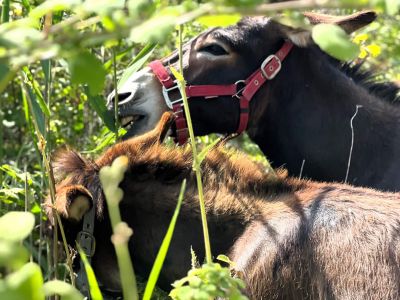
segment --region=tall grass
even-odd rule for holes
[[[202,180],[201,173],[201,160],[197,150],[196,140],[195,139],[188,101],[187,96],[185,90],[186,84],[183,75],[183,46],[182,35],[183,25],[179,25],[179,64],[180,68],[179,73],[175,71],[175,76],[177,80],[183,100],[184,109],[188,127],[191,146],[192,151],[193,155],[193,169],[196,175],[196,179],[198,191],[202,225],[203,227],[203,235],[205,248],[206,258],[207,263],[212,263],[212,256],[210,240],[206,214]]]

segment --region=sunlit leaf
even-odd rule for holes
[[[176,22],[176,16],[170,15],[164,15],[160,16],[156,16],[144,22],[140,25],[132,29],[130,33],[130,39],[137,43],[156,43],[160,42],[161,43],[165,42],[168,37],[169,37],[169,33],[173,30]]]
[[[109,129],[114,132],[115,132],[115,122],[112,113],[107,110],[105,103],[104,98],[98,95],[90,95],[88,89],[85,89],[86,92],[88,97],[88,100],[90,107],[94,109],[98,115],[102,120],[107,127]]]
[[[253,6],[257,4],[259,4],[263,2],[263,0],[223,0],[222,2],[227,5],[236,6],[242,6],[246,7]]]
[[[226,15],[220,14],[222,15],[209,15],[200,17],[196,20],[200,23],[208,27],[215,27],[219,26],[224,27],[235,24],[236,23],[241,19],[241,15],[239,14],[232,14]]]
[[[71,77],[71,82],[75,84],[88,84],[90,95],[95,95],[99,93],[103,90],[106,72],[101,61],[97,59],[94,55],[86,51],[75,54],[67,60]]]
[[[19,243],[11,242],[13,241],[0,240],[0,266],[15,269],[22,267],[27,261],[29,257],[29,254],[25,247],[24,247]]]
[[[209,144],[203,149],[202,150],[199,154],[197,158],[198,159],[198,163],[201,164],[203,160],[204,160],[208,153],[217,143],[221,141],[221,139],[219,138],[217,139],[216,139]]]
[[[84,1],[80,7],[80,9],[82,9],[88,12],[89,13],[95,13],[99,15],[108,15],[115,11],[123,9],[125,6],[126,1],[124,0],[111,0],[113,1],[107,0],[86,0],[88,1]]]
[[[180,192],[175,210],[173,216],[171,220],[166,234],[163,240],[152,268],[145,290],[143,297],[143,300],[150,300],[155,286],[162,268],[164,261],[168,251],[175,227],[180,210],[184,195],[186,187],[186,179],[184,179],[182,183]]]
[[[71,9],[78,4],[82,3],[81,2],[80,0],[48,0],[46,1],[45,1],[40,5],[36,7],[30,12],[29,16],[33,18],[40,18],[50,12],[56,12],[64,10],[69,10]]]
[[[108,131],[100,138],[95,148],[91,150],[82,151],[82,153],[94,153],[98,152],[102,150],[106,147],[115,143],[115,133]],[[122,128],[121,127],[118,131],[118,136],[122,136],[127,133],[126,129]]]
[[[33,92],[29,85],[25,83],[23,83],[24,88],[23,89],[22,97],[24,102],[28,100],[25,98],[29,97],[32,106],[32,112],[37,124],[38,128],[38,129],[43,136],[45,135],[45,119],[43,111],[40,106],[36,98],[36,96]]]
[[[0,38],[0,45],[8,47],[18,47],[31,45],[34,41],[35,42],[41,41],[44,37],[43,33],[38,30],[34,28],[26,27],[19,27],[15,28],[11,28],[1,33]]]
[[[399,12],[400,8],[400,1],[398,0],[385,0],[386,8],[387,13],[390,15],[394,15]]]
[[[101,294],[99,286],[93,270],[85,254],[79,245],[80,244],[77,244],[79,253],[80,254],[80,258],[83,262],[85,270],[89,285],[90,291],[91,299],[96,300],[103,300],[102,294]]]
[[[35,219],[33,213],[27,212],[11,211],[0,217],[0,239],[11,241],[21,241],[27,237],[31,232],[33,228],[35,223]]]
[[[170,68],[171,72],[176,79],[177,81],[184,82],[184,78],[182,74],[176,69],[174,67],[170,66]]]
[[[59,295],[60,295],[62,300],[80,300],[84,299],[83,295],[74,287],[71,285],[63,281],[58,280],[54,280],[52,281],[47,282],[43,285],[43,289],[46,296]]]
[[[38,82],[35,80],[28,67],[24,66],[26,67],[23,67],[23,71],[28,79],[30,83],[27,87],[30,93],[35,95],[31,98],[38,102],[37,103],[45,116],[50,118],[50,111],[47,105],[44,100],[42,93],[40,90],[40,86]]]
[[[15,300],[43,300],[45,296],[43,290],[42,291],[43,279],[42,274],[40,268],[37,264],[33,263],[26,263],[22,268],[15,272],[7,276],[4,280],[0,280],[0,299]]]
[[[319,24],[314,26],[312,32],[312,38],[318,45],[321,49],[330,55],[340,60],[348,61],[356,58],[359,52],[359,47],[350,41],[349,37],[343,29],[336,25],[330,24]]]
[[[133,74],[139,70],[146,62],[153,52],[156,46],[156,44],[152,43],[148,43],[135,57],[128,68],[125,70],[120,79],[118,83],[118,88],[122,87],[124,84],[129,78]]]
[[[49,82],[51,74],[51,64],[49,59],[45,59],[47,60],[42,60],[40,61],[45,77],[46,82]]]

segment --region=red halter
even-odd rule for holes
[[[260,69],[258,69],[246,79],[237,81],[233,84],[225,85],[192,85],[186,86],[186,94],[188,98],[195,97],[215,98],[221,96],[231,96],[239,99],[240,111],[240,118],[238,128],[236,132],[240,135],[247,127],[249,116],[249,104],[255,94],[267,80],[271,80],[277,75],[281,68],[281,63],[289,53],[293,46],[291,42],[286,41],[280,49],[275,55],[271,55],[266,58],[261,65]],[[169,93],[174,90],[180,90],[175,80],[172,79],[169,73],[160,60],[156,60],[148,64],[160,82],[163,86],[163,95],[167,106],[173,110],[175,115],[176,133],[176,141],[180,145],[184,144],[188,138],[188,131],[183,109],[183,101],[182,97],[175,100],[170,100]]]

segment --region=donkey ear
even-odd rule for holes
[[[146,144],[149,144],[162,143],[167,135],[168,131],[170,128],[175,118],[173,113],[171,112],[164,112],[155,128],[148,133],[143,136],[143,138],[146,142]]]
[[[82,219],[86,212],[88,212],[92,205],[92,196],[90,192],[86,188],[81,185],[67,185],[56,191],[55,209],[64,217],[69,220],[73,221],[78,222]]]
[[[303,48],[304,48],[314,43],[311,37],[311,32],[308,30],[300,28],[294,28],[286,25],[280,24],[279,23],[279,27],[282,32],[284,37],[298,47]]]
[[[334,24],[338,25],[349,34],[369,24],[375,20],[377,16],[375,12],[370,10],[366,10],[349,15],[345,16],[334,16],[325,14],[321,14],[310,12],[304,12],[303,15],[309,20],[311,24]]]

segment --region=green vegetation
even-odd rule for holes
[[[64,299],[81,299],[82,295],[73,287],[74,281],[71,264],[71,253],[66,244],[63,229],[59,239],[57,229],[52,237],[45,233],[46,218],[41,208],[47,193],[54,200],[54,180],[50,165],[51,152],[59,146],[67,144],[89,155],[97,154],[124,134],[105,107],[105,95],[139,69],[151,58],[162,57],[209,26],[225,26],[236,22],[243,14],[275,15],[277,10],[283,12],[282,21],[295,25],[309,26],[297,11],[306,1],[283,3],[278,7],[253,0],[180,1],[176,0],[123,0],[81,1],[74,0],[16,1],[3,0],[1,8],[0,43],[0,299],[40,299],[57,293]],[[382,15],[377,21],[350,38],[335,26],[315,26],[312,37],[326,51],[335,57],[366,59],[366,64],[381,73],[381,79],[400,80],[400,29],[399,2],[395,0],[339,0],[328,2],[332,13],[349,13],[355,8],[372,8]],[[211,248],[208,241],[206,217],[202,208],[207,261],[201,268],[194,264],[187,277],[175,283],[170,296],[176,299],[209,299],[215,297],[228,297],[232,299],[245,299],[239,292],[243,284],[240,279],[231,277],[230,269],[212,261]],[[123,226],[119,217],[118,200],[114,200],[117,186],[111,184],[110,198],[104,185],[109,204],[115,208],[110,210],[117,241],[114,243],[122,261],[119,265],[124,267],[124,294],[127,299],[137,299],[137,292],[132,287],[135,281],[125,243],[129,237],[129,228]],[[144,299],[150,299],[178,217],[180,204],[184,199],[184,183],[177,208],[146,288]],[[191,139],[195,160],[194,171],[200,172],[200,164],[209,146],[215,144],[218,138],[214,135],[194,139],[191,132]],[[245,135],[231,142],[250,154],[256,160],[268,164],[258,149]],[[101,299],[96,289],[94,276],[90,276],[95,299]],[[156,290],[152,298],[165,299],[164,293]],[[113,171],[102,170],[103,176],[112,176]],[[308,8],[322,9],[323,5],[312,4]],[[201,195],[201,178],[199,172],[197,177]],[[232,268],[234,263],[220,258]],[[123,170],[119,170],[117,178],[122,179]],[[123,162],[118,161],[115,166],[123,168]],[[60,247],[53,241],[64,240]],[[139,294],[145,288],[139,283]],[[185,84],[181,77],[181,87]]]

